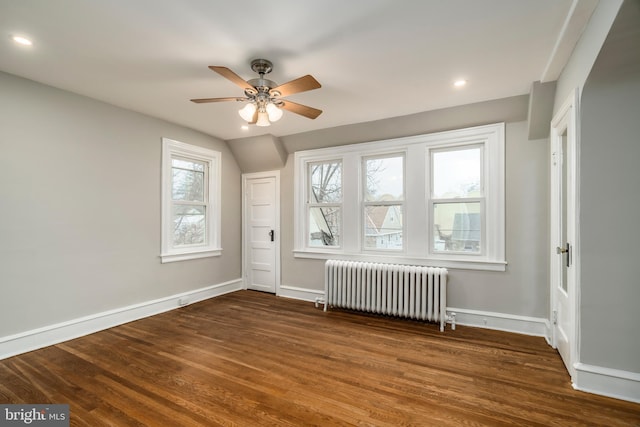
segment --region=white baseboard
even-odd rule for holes
[[[549,343],[548,332],[549,328],[547,319],[492,312],[447,307],[447,315],[455,313],[456,324],[518,333],[528,335],[545,337]]]
[[[550,325],[548,319],[515,315],[500,313],[448,307],[447,314],[456,313],[456,324],[470,326],[513,332],[527,335],[544,337],[549,344],[550,340]],[[311,290],[309,289],[282,285],[279,290],[278,296],[302,300],[311,302],[315,302],[317,297],[324,297],[324,290]]]
[[[324,297],[324,290],[314,290],[284,285],[281,285],[277,294],[277,296],[295,299],[312,302],[316,302],[315,301],[317,297]]]
[[[595,394],[601,395],[633,402],[640,403],[640,373],[631,372],[581,363],[574,364],[575,372],[575,376],[573,384],[574,389]]]
[[[165,312],[193,303],[242,289],[242,279],[234,280],[163,298],[103,312],[40,328],[0,338],[0,360],[16,355],[48,346],[103,330],[136,320]]]

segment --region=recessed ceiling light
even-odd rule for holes
[[[457,87],[462,87],[466,85],[467,84],[467,80],[461,79],[454,81],[454,86]]]
[[[33,44],[32,41],[24,37],[20,36],[12,36],[12,40],[17,43],[23,45],[27,46],[31,46]]]
[[[241,128],[243,131],[246,131],[250,128],[246,125],[242,125]]]

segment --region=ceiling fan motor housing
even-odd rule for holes
[[[271,72],[273,68],[273,64],[268,60],[264,59],[256,59],[251,62],[251,69],[262,76]]]

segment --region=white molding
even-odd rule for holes
[[[457,308],[451,307],[447,307],[447,315],[455,313],[456,325],[462,325],[518,333],[526,335],[544,337],[549,341],[548,334],[549,324],[548,319],[509,314]]]
[[[306,301],[311,302],[315,302],[317,297],[324,297],[325,293],[324,290],[316,290],[297,287],[284,285],[281,285],[277,294],[277,296],[282,297]]]
[[[162,141],[161,178],[161,249],[160,257],[162,263],[181,261],[221,255],[221,170],[221,152],[202,147],[184,143],[163,137]],[[205,244],[185,246],[174,246],[172,233],[173,227],[173,214],[174,202],[172,198],[172,161],[173,157],[182,157],[187,159],[201,161],[207,165],[205,177],[206,186],[205,199],[202,203],[206,208],[206,239]]]
[[[86,316],[0,338],[0,360],[13,356],[83,336],[136,320],[165,312],[193,303],[242,289],[242,279],[236,279],[230,281],[174,295]]]
[[[368,256],[387,258],[390,252],[363,249],[362,234],[362,199],[362,157],[405,152],[405,204],[406,211],[405,247],[395,255],[409,259],[419,259],[412,264],[441,266],[451,268],[497,271],[505,271],[505,186],[504,182],[505,164],[505,123],[496,123],[487,125],[407,137],[295,152],[294,160],[294,256],[300,258],[323,258],[323,254],[330,254],[331,258],[342,259],[356,253],[360,259],[374,260]],[[429,226],[424,226],[426,213],[426,224],[430,223],[429,214],[426,210],[430,195],[426,191],[429,179],[430,150],[456,147],[481,144],[484,148],[485,225],[484,230],[485,244],[483,254],[435,254],[429,247],[430,235]],[[308,165],[313,162],[340,161],[343,166],[343,199],[341,203],[342,231],[340,247],[325,248],[311,247],[307,243],[308,213]]]
[[[590,393],[601,395],[633,402],[640,403],[640,373],[637,373],[581,363],[574,364],[575,374],[573,385],[574,389]]]
[[[579,90],[576,86],[554,116],[550,125],[550,159],[549,254],[549,291],[550,313],[558,312],[560,326],[552,326],[550,336],[551,345],[559,351],[573,382],[575,373],[574,362],[580,360],[580,309],[581,305],[580,264],[580,196],[579,161],[580,157],[579,144]],[[566,267],[567,278],[567,291],[559,290],[562,277],[564,257],[559,257],[556,252],[556,247],[563,247],[566,242],[571,244],[571,268]],[[562,188],[566,189],[566,233],[563,237]],[[566,133],[566,155],[560,158],[563,137]],[[562,166],[561,159],[566,162],[566,184],[562,180]],[[566,340],[558,340],[559,328],[564,325],[562,332],[566,336]],[[568,349],[563,349],[560,343],[567,342]]]
[[[501,261],[476,261],[470,260],[460,261],[447,259],[427,258],[422,258],[389,254],[355,253],[321,251],[295,250],[293,252],[295,258],[316,259],[322,259],[326,260],[331,259],[351,261],[360,261],[390,263],[434,267],[441,267],[451,269],[487,271],[506,271],[507,262]]]
[[[581,36],[588,23],[591,16],[598,4],[598,0],[573,0],[562,27],[559,33],[552,51],[540,79],[541,82],[546,82],[558,80]]]
[[[160,254],[161,263],[167,263],[187,260],[204,258],[211,257],[220,256],[222,252],[222,248],[218,249],[214,249],[205,251],[199,251],[191,252],[186,251],[181,253]]]
[[[242,255],[242,275],[244,283],[244,289],[248,289],[248,274],[250,259],[247,250],[250,246],[249,237],[249,224],[246,199],[247,197],[247,185],[249,180],[256,179],[275,178],[275,221],[274,225],[275,239],[275,288],[274,292],[278,295],[281,282],[281,233],[280,222],[281,214],[280,207],[281,203],[280,174],[279,170],[263,172],[247,173],[242,174],[242,230],[243,234]]]

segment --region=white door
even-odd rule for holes
[[[244,200],[243,217],[244,242],[243,246],[245,279],[247,288],[272,293],[276,293],[279,276],[279,183],[279,171],[275,172],[243,175]]]
[[[575,371],[574,365],[577,361],[577,301],[578,295],[576,269],[577,256],[576,249],[576,229],[577,187],[576,175],[577,165],[576,121],[577,91],[564,104],[552,121],[550,138],[551,146],[551,218],[550,231],[551,253],[550,264],[552,344],[558,351],[573,380]]]

